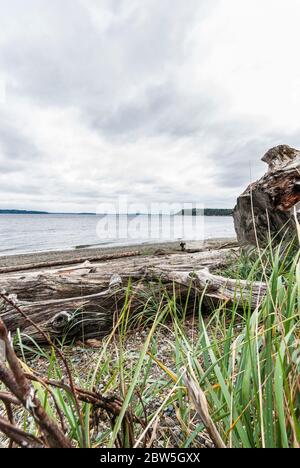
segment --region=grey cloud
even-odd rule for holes
[[[264,169],[263,164],[259,164],[260,158],[268,148],[266,146],[266,142],[264,139],[258,140],[249,138],[249,140],[240,142],[236,136],[236,142],[233,141],[229,144],[222,145],[218,152],[215,153],[212,158],[217,165],[216,180],[220,185],[222,187],[228,187],[232,188],[239,187],[245,187],[260,175]]]
[[[29,195],[39,195],[43,193],[43,189],[42,186],[21,180],[19,179],[11,178],[7,180],[1,180],[1,189],[0,193],[16,194]],[[1,199],[4,196],[2,195]]]
[[[269,147],[282,142],[300,147],[300,137],[296,134],[277,133],[258,117],[231,116],[227,108],[227,96],[215,88],[213,80],[203,87],[192,79],[194,71],[189,61],[197,45],[200,78],[205,78],[205,64],[209,51],[189,36],[193,30],[199,28],[217,4],[218,0],[151,0],[144,3],[139,0],[51,0],[12,0],[8,2],[0,0],[3,25],[0,37],[0,66],[7,78],[7,115],[2,109],[0,116],[0,198],[15,194],[23,207],[26,201],[47,208],[47,199],[50,207],[86,206],[88,210],[94,210],[95,202],[123,195],[130,195],[138,200],[158,200],[165,197],[171,201],[194,201],[197,196],[207,205],[232,206],[235,198],[250,180],[257,177],[264,172],[265,166],[258,160]],[[79,125],[69,129],[76,133],[80,124],[86,145],[80,158],[72,157],[71,137],[60,134],[51,147],[53,154],[49,154],[46,142],[23,122],[33,108],[45,113],[49,110],[70,113]],[[201,177],[208,163],[213,170],[209,185],[201,192],[206,181]],[[142,150],[153,146],[155,152],[152,165],[149,154],[145,155]],[[185,161],[185,170],[177,171],[177,157]],[[11,116],[13,111],[21,123],[15,125]],[[5,179],[6,173],[14,176],[12,182]],[[177,181],[168,177],[169,171],[177,177]],[[17,116],[18,106],[25,112]],[[103,163],[107,152],[111,160]],[[98,141],[90,145],[89,137]],[[143,165],[141,161],[147,157],[148,164]],[[210,39],[218,42],[218,36]],[[65,158],[68,164],[61,166]],[[60,125],[54,120],[53,127]],[[93,150],[99,144],[99,151]]]
[[[19,130],[8,124],[0,120],[0,170],[1,174],[11,173],[25,170],[28,165],[31,166],[38,157],[38,150],[32,141]]]
[[[300,148],[300,134],[297,132],[296,134],[284,132],[280,134],[264,132],[253,136],[253,129],[247,133],[248,139],[243,133],[247,127],[247,122],[244,122],[244,129],[241,121],[234,124],[232,121],[230,134],[222,142],[218,149],[212,156],[212,160],[216,163],[217,169],[216,176],[216,180],[222,187],[237,188],[244,188],[252,181],[258,179],[267,169],[267,165],[260,160],[264,154],[272,147],[285,143]]]
[[[128,17],[118,16],[119,2],[104,2],[116,13],[116,19],[107,29],[99,32],[81,2],[67,0],[63,2],[56,0],[50,3],[45,1],[39,2],[31,0],[25,4],[15,0],[5,7],[5,19],[9,22],[16,9],[29,11],[28,4],[37,9],[32,21],[32,35],[26,28],[1,47],[0,63],[14,78],[8,85],[8,91],[28,96],[42,105],[75,106],[82,112],[83,123],[89,123],[98,130],[109,136],[115,135],[138,134],[141,130],[153,134],[165,133],[177,136],[194,133],[200,123],[197,114],[203,115],[210,109],[210,102],[199,93],[180,92],[176,82],[172,81],[173,67],[181,65],[185,58],[184,41],[195,12],[202,8],[205,13],[207,3],[191,0],[187,5],[178,0],[150,3],[146,15],[144,8],[137,6]],[[35,23],[38,14],[40,24]]]
[[[208,99],[199,94],[192,95],[187,89],[185,93],[177,89],[174,83],[170,82],[166,82],[159,85],[152,85],[135,96],[126,102],[122,102],[116,108],[101,119],[93,121],[95,128],[113,136],[122,136],[138,138],[141,134],[145,136],[166,135],[176,138],[187,137],[199,132],[203,129],[203,121],[212,117],[215,106],[213,98]]]

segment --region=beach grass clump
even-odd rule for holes
[[[152,296],[151,287],[137,318],[132,321],[130,284],[122,310],[116,318],[113,332],[101,342],[101,348],[96,350],[61,346],[68,359],[75,383],[87,394],[94,392],[102,396],[107,405],[96,405],[87,398],[81,400],[79,416],[74,396],[66,383],[66,377],[61,360],[54,349],[42,349],[33,344],[23,344],[21,335],[17,337],[22,365],[28,374],[38,375],[47,379],[47,387],[41,381],[33,380],[35,391],[48,415],[64,427],[65,432],[75,447],[194,447],[226,447],[231,448],[300,447],[300,275],[299,250],[292,244],[252,252],[251,256],[243,254],[223,274],[255,281],[264,281],[267,285],[266,295],[259,301],[254,311],[250,308],[251,298],[243,303],[219,301],[209,313],[204,305],[204,294],[196,299],[192,308],[179,300],[176,294],[165,292],[158,297]],[[16,418],[23,429],[36,436],[40,434],[35,419],[19,409]],[[28,360],[28,351],[36,355]],[[142,318],[147,318],[142,328]],[[115,410],[109,411],[110,404]]]

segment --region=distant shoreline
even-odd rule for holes
[[[8,215],[6,214],[19,215],[49,215],[88,216],[105,216],[101,213],[94,213],[84,212],[80,213],[62,212],[50,212],[44,211],[24,210],[4,209],[0,209],[0,214]],[[175,216],[224,216],[233,216],[233,209],[210,208],[206,208],[202,210],[194,209],[196,210],[182,210],[178,212]],[[127,213],[127,216],[146,216],[149,214],[141,213]],[[119,215],[126,216],[126,213],[116,213]],[[158,213],[152,213],[153,217],[159,215]],[[166,216],[169,214],[163,214]],[[110,215],[110,213],[107,214]]]

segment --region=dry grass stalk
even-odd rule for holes
[[[209,414],[208,406],[206,398],[204,393],[201,389],[197,382],[186,371],[183,376],[183,379],[188,391],[189,396],[193,403],[195,408],[208,432],[216,448],[227,448],[223,441],[214,423]]]

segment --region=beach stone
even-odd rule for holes
[[[85,345],[88,347],[97,349],[102,348],[103,345],[102,342],[96,339],[89,339],[85,341]]]

